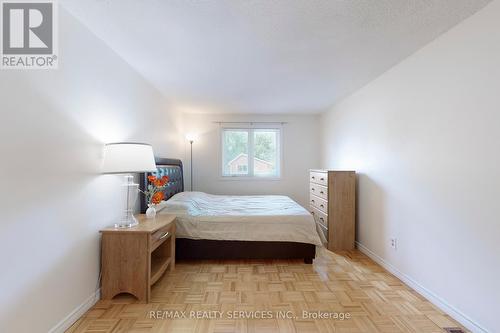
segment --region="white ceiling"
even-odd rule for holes
[[[201,112],[262,113],[316,113],[332,105],[342,97],[361,87],[459,22],[484,6],[490,0],[201,0],[61,0],[62,5],[113,49],[175,104],[186,111]]]

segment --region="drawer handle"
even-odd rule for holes
[[[322,204],[319,205],[321,206],[319,207],[324,208],[324,205]]]
[[[321,217],[318,219],[323,222],[324,222],[324,219]]]
[[[310,214],[315,215],[315,212],[313,211],[310,212],[312,213]]]
[[[321,181],[324,181],[324,178],[320,178]]]
[[[313,203],[316,201],[313,199],[310,201]]]
[[[315,188],[311,188],[312,191],[315,191]]]
[[[315,176],[311,176],[311,179],[315,179]]]
[[[324,191],[320,191],[320,194],[324,194]]]
[[[169,234],[169,232],[166,232],[165,234],[158,238],[158,240],[160,240],[166,238]]]

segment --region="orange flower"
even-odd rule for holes
[[[157,192],[152,196],[151,201],[154,204],[158,204],[162,201],[164,197],[164,193],[162,192]]]
[[[148,181],[153,182],[157,179],[156,176],[150,175],[146,178],[148,178]]]
[[[169,177],[167,176],[163,176],[160,181],[161,186],[165,186],[169,180]]]
[[[156,179],[153,181],[153,185],[157,187],[161,187],[162,186],[162,182],[161,179]]]

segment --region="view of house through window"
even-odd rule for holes
[[[253,128],[235,129],[223,128],[222,133],[222,175],[232,177],[236,176],[275,177],[280,177],[280,129],[273,128],[271,129],[267,128],[257,129]]]

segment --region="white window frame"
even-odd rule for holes
[[[221,123],[219,130],[219,147],[218,151],[219,155],[218,157],[219,163],[219,176],[221,180],[253,180],[251,181],[260,180],[281,180],[283,175],[283,126],[279,123],[274,124],[256,123],[233,123],[227,124]],[[223,161],[224,137],[223,133],[225,130],[243,130],[248,131],[248,175],[225,175],[223,170],[224,166]],[[279,174],[277,175],[264,176],[266,175],[257,176],[253,174],[254,170],[254,163],[253,159],[254,155],[253,151],[254,139],[254,130],[265,130],[267,129],[278,131],[277,140],[277,153],[278,159],[276,168]]]

